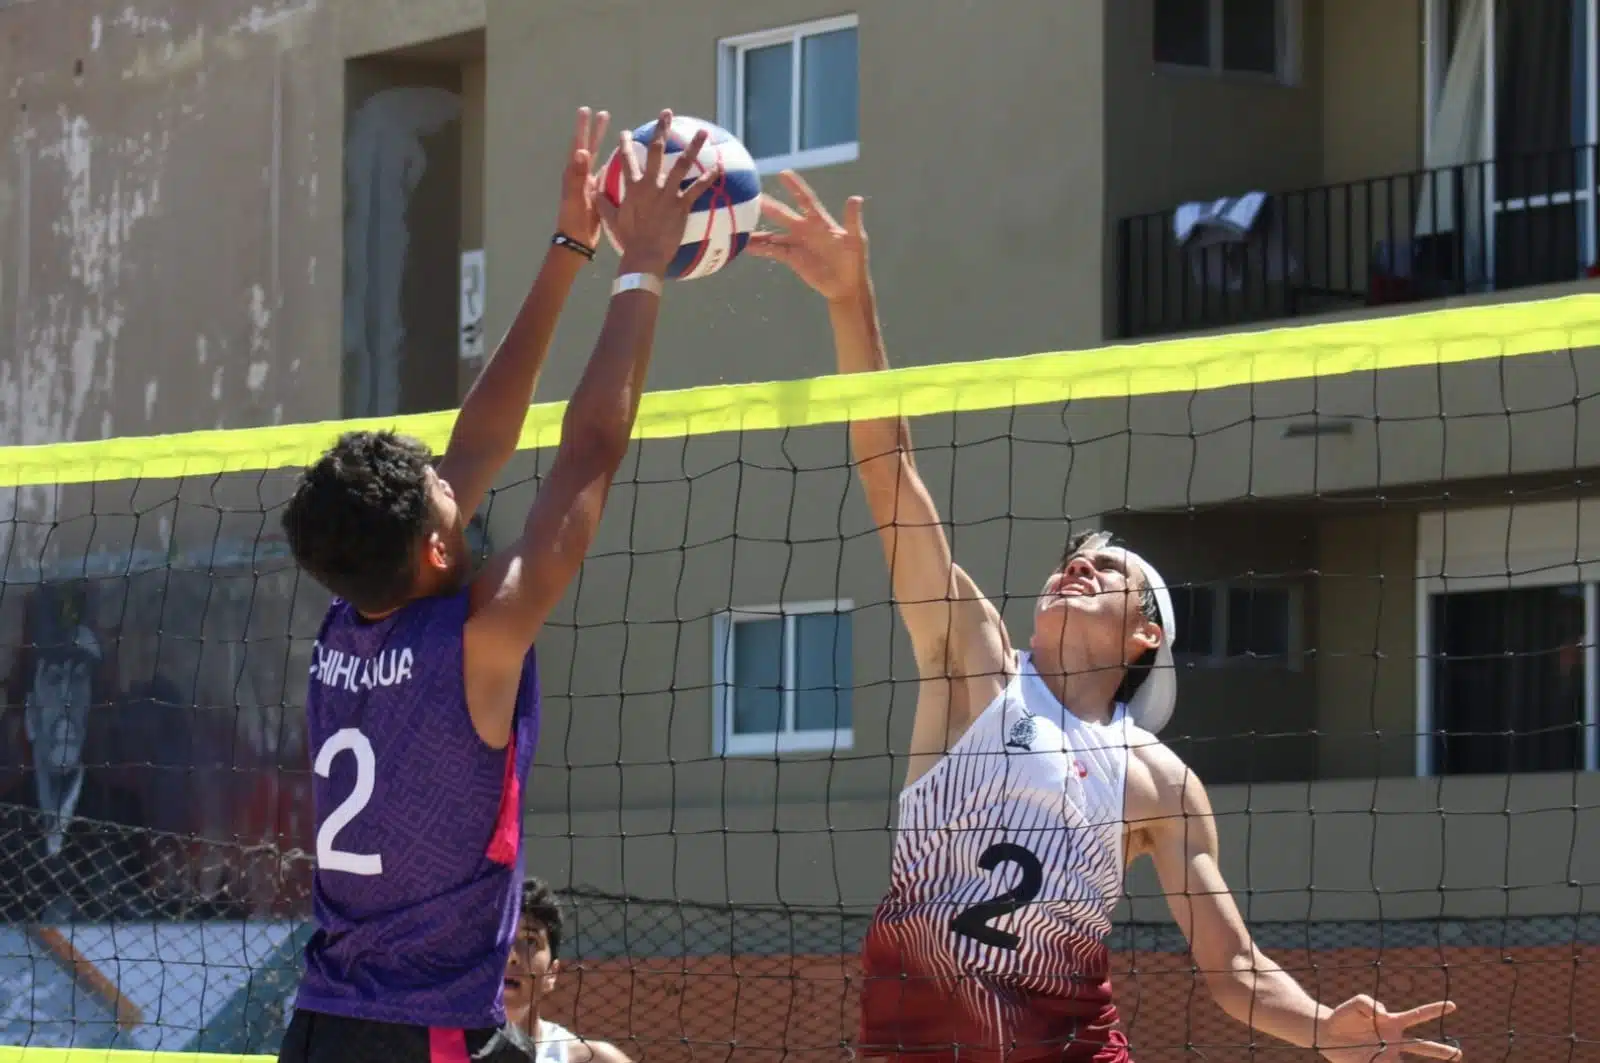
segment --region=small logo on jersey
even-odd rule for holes
[[[1014,722],[1010,728],[1005,743],[1006,748],[1017,748],[1031,751],[1031,746],[1037,736],[1037,728],[1032,715],[1025,715]]]
[[[1080,779],[1087,778],[1089,774],[1089,769],[1075,756],[1071,758],[1071,765],[1074,772]]]

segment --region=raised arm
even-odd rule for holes
[[[1187,938],[1194,961],[1218,1006],[1229,1016],[1251,1028],[1301,1048],[1316,1048],[1333,1063],[1371,1063],[1401,1059],[1402,1053],[1443,1061],[1459,1058],[1460,1050],[1442,1043],[1414,1039],[1409,1028],[1438,1019],[1456,1009],[1450,1001],[1436,1002],[1394,1014],[1369,996],[1356,996],[1333,1008],[1315,1001],[1291,976],[1257,947],[1222,875],[1218,859],[1219,843],[1213,810],[1203,784],[1169,748],[1154,741],[1131,752],[1139,763],[1129,769],[1149,778],[1129,778],[1130,823],[1152,857],[1173,917]],[[1150,809],[1139,813],[1137,792],[1148,789]]]
[[[997,611],[955,561],[936,506],[916,466],[909,426],[903,417],[851,421],[850,436],[856,468],[889,564],[893,596],[906,626],[924,676],[949,675],[953,658],[970,659],[966,653],[952,654],[952,644],[983,638],[999,652],[1006,650],[1004,628]],[[754,253],[783,262],[827,299],[840,373],[873,372],[889,368],[878,319],[860,196],[847,201],[843,225],[836,222],[802,179],[788,171],[780,176],[799,208],[795,209],[767,196],[762,213],[781,231],[756,234],[750,247]]]
[[[562,180],[562,195],[557,224],[557,242],[550,245],[536,278],[507,333],[466,395],[438,470],[441,477],[450,484],[462,512],[469,516],[477,510],[495,478],[515,451],[537,382],[546,360],[558,322],[577,275],[599,240],[598,183],[592,163],[609,121],[608,113],[580,108]]]
[[[689,210],[697,197],[722,178],[719,171],[711,171],[685,187],[691,165],[705,139],[700,133],[667,173],[663,164],[665,132],[671,115],[664,112],[641,170],[625,132],[622,152],[633,165],[620,210],[602,200],[602,210],[623,251],[619,278],[597,343],[565,413],[561,442],[516,543],[493,557],[474,580],[466,639],[469,712],[481,737],[492,746],[503,747],[509,739],[516,689],[523,661],[543,625],[576,574],[595,535],[615,472],[626,455],[649,364],[664,273],[681,241]]]

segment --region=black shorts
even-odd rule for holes
[[[278,1057],[280,1063],[527,1063],[530,1057],[503,1038],[497,1039],[500,1029],[457,1030],[395,1024],[330,1015],[297,1009],[283,1038]]]

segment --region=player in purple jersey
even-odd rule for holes
[[[537,742],[539,691],[532,647],[538,632],[576,574],[595,533],[614,474],[626,454],[649,362],[664,277],[695,199],[721,178],[717,171],[689,180],[704,134],[669,168],[664,164],[665,111],[641,166],[623,133],[628,185],[620,209],[600,195],[592,164],[607,118],[581,110],[563,178],[558,227],[537,278],[504,340],[468,394],[438,468],[423,443],[387,432],[349,432],[304,473],[283,516],[286,535],[299,565],[335,595],[313,649],[307,708],[316,818],[315,931],[305,949],[306,969],[279,1058],[297,1063],[465,1063],[504,1024],[503,979],[517,923],[521,883],[521,791]],[[516,543],[492,557],[471,578],[464,516],[474,512],[515,447],[562,307],[580,268],[592,258],[603,217],[624,252],[600,336],[566,412],[560,445]]]

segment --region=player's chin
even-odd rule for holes
[[[1035,612],[1036,625],[1044,629],[1058,632],[1062,631],[1071,620],[1072,613],[1081,611],[1088,604],[1087,599],[1080,596],[1047,595],[1039,598]]]
[[[1071,599],[1055,593],[1047,593],[1039,596],[1036,600],[1034,612],[1036,617],[1043,617],[1053,613],[1059,613],[1069,607]]]
[[[504,981],[504,1003],[507,1009],[514,1010],[527,1005],[531,997],[531,988],[527,982],[517,978],[507,977]]]

